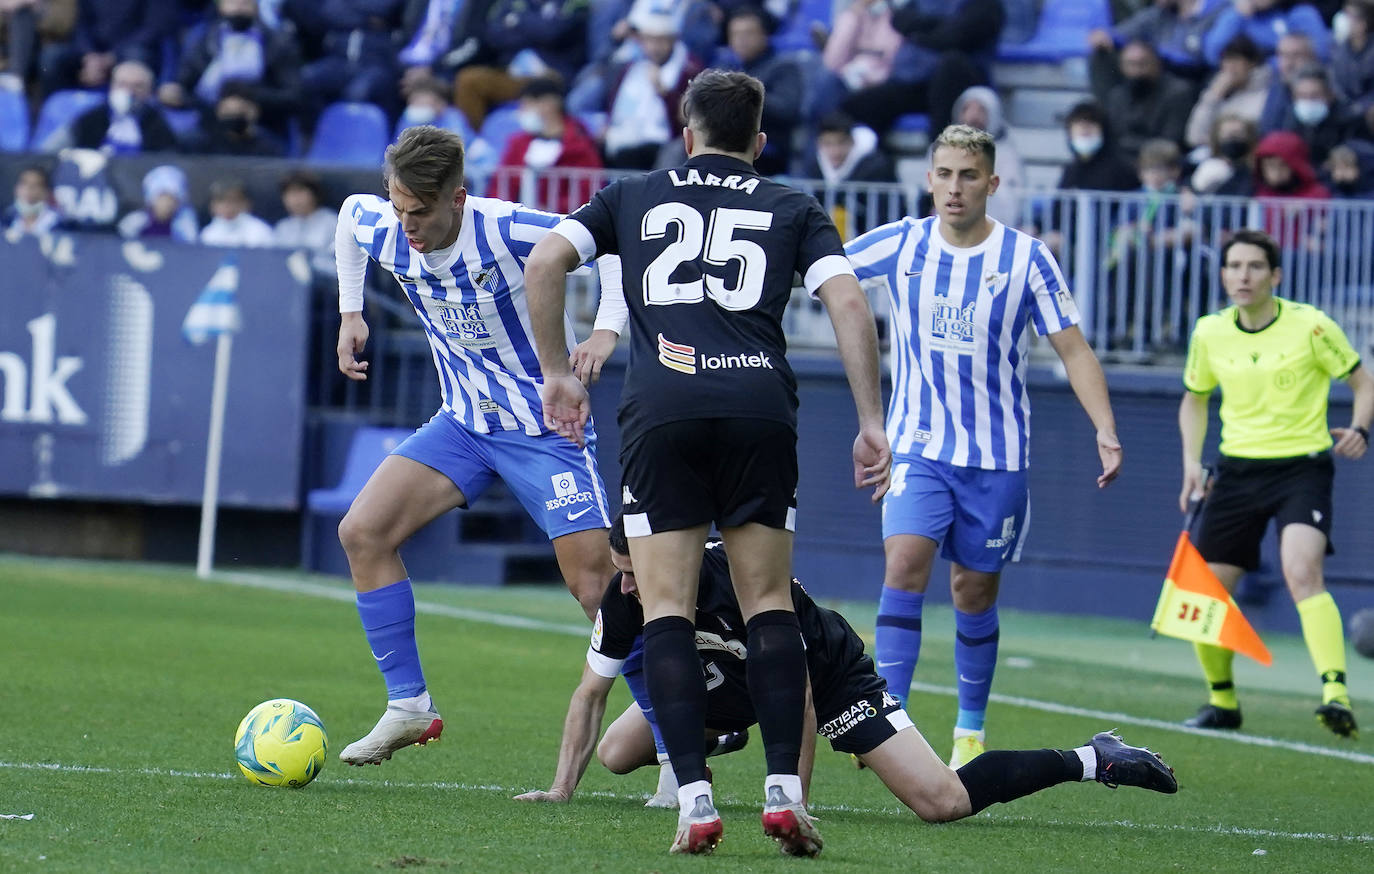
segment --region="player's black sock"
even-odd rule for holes
[[[1081,780],[1083,773],[1083,763],[1073,751],[1042,749],[1017,751],[993,750],[982,753],[956,772],[968,793],[974,815],[994,803],[1011,801],[1060,783]]]
[[[679,783],[684,786],[706,778],[706,765],[702,740],[705,720],[706,692],[701,660],[695,645],[695,628],[691,621],[683,617],[669,616],[646,623],[643,631],[645,680],[660,732]]]
[[[807,673],[806,653],[795,612],[780,610],[771,610],[756,614],[747,623],[747,677],[750,694],[762,737],[768,774],[797,774],[804,714]]]

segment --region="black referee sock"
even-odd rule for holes
[[[768,774],[797,774],[803,727],[807,673],[806,652],[795,612],[771,609],[757,614],[747,622],[747,678],[750,694],[762,737]]]
[[[706,699],[705,683],[701,660],[695,645],[695,626],[685,617],[669,616],[646,623],[643,630],[645,680],[660,732],[680,786],[706,779],[706,764],[703,746]]]
[[[968,793],[972,809],[974,815],[994,803],[1009,802],[1060,783],[1081,780],[1083,775],[1083,763],[1075,752],[1048,749],[1015,751],[993,750],[982,753],[956,772]]]

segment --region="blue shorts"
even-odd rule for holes
[[[891,484],[882,507],[884,539],[899,534],[922,535],[941,544],[941,556],[975,571],[998,573],[1007,562],[1017,560],[1029,520],[1028,472],[961,467],[912,455],[895,456]]]
[[[469,430],[448,413],[441,410],[392,452],[435,469],[450,478],[471,506],[497,477],[503,480],[522,505],[551,540],[563,535],[593,528],[608,528],[610,524],[606,493],[598,471],[595,453],[596,437],[590,421],[586,428],[586,446],[582,449],[554,432],[532,437],[520,430],[495,431],[486,435]]]

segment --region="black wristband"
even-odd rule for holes
[[[1366,444],[1369,445],[1370,440],[1369,429],[1362,426],[1354,426],[1352,429],[1361,436]]]

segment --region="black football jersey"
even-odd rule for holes
[[[773,419],[796,426],[796,380],[785,358],[786,345],[781,320],[797,275],[812,293],[829,277],[851,271],[834,224],[814,198],[758,175],[750,165],[725,155],[706,154],[689,159],[685,166],[617,180],[568,218],[558,230],[585,256],[619,253],[631,328],[631,357],[620,406],[620,426],[626,443],[653,426],[682,419],[746,417]]]
[[[715,728],[745,727],[753,722],[746,675],[747,631],[730,579],[728,559],[723,545],[717,541],[706,548],[700,573],[695,621],[697,648],[703,663],[708,693],[708,725]],[[876,694],[886,688],[864,650],[863,642],[840,614],[815,604],[798,581],[792,580],[791,594],[806,648],[814,701],[818,717],[837,712],[859,697]],[[589,656],[612,664],[628,658],[643,630],[643,609],[637,597],[621,593],[619,573],[607,588],[596,619]]]

